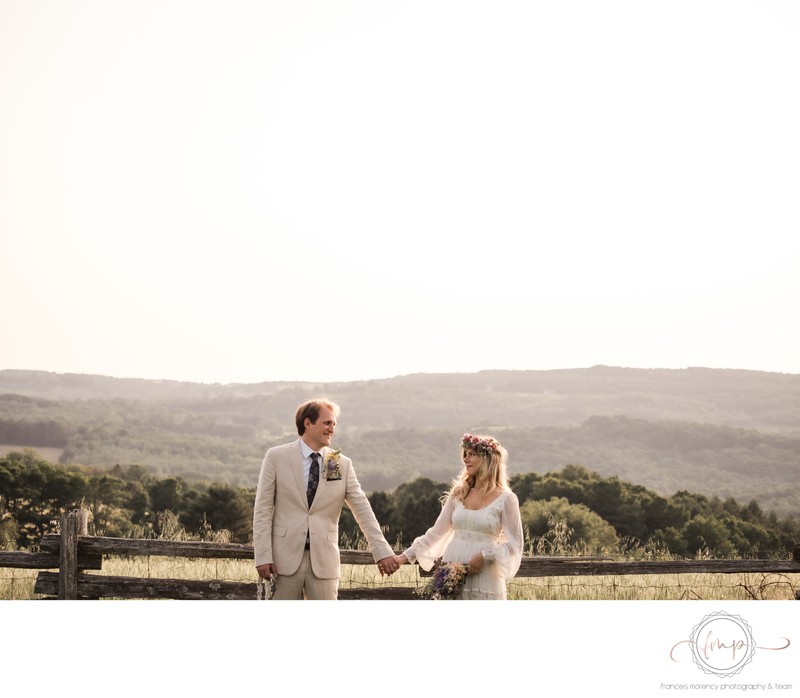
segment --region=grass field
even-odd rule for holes
[[[515,578],[508,583],[509,600],[742,600],[756,599],[792,600],[800,587],[800,574],[751,574],[620,575],[616,576]],[[257,581],[251,561],[186,559],[180,558],[144,557],[140,558],[111,558],[104,560],[102,574],[151,578],[216,579],[234,581]],[[374,566],[343,565],[341,588],[418,587],[421,583],[416,567],[404,566],[391,577],[382,579]],[[21,600],[36,598],[33,592],[37,570],[0,569],[0,600]]]

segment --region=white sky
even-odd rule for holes
[[[794,1],[549,2],[389,1],[0,0],[0,367],[223,383],[275,380],[355,380],[411,373],[580,367],[598,364],[639,367],[706,366],[800,373],[800,201],[800,14]]]

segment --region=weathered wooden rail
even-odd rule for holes
[[[161,579],[112,576],[85,573],[102,570],[103,556],[157,556],[214,559],[253,560],[253,545],[202,542],[98,537],[87,535],[87,513],[78,509],[62,518],[61,534],[44,535],[39,553],[0,552],[0,567],[39,569],[34,591],[43,596],[67,600],[108,598],[145,599],[253,600],[257,598],[257,583],[219,580]],[[620,561],[599,557],[524,557],[516,577],[584,576],[674,574],[800,573],[800,544],[788,560],[775,559]],[[338,596],[343,600],[362,599],[418,599],[411,587],[341,588]],[[373,555],[365,551],[342,550],[341,557],[342,564],[374,565]]]

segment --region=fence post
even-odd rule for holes
[[[88,535],[88,512],[84,509],[71,511],[62,517],[61,528],[61,537],[59,559],[59,587],[58,600],[74,600],[78,598],[77,591],[78,553],[78,537],[82,535]]]

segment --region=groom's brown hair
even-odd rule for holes
[[[323,398],[306,401],[299,406],[296,412],[296,423],[298,434],[302,436],[305,430],[304,422],[307,417],[314,425],[319,417],[321,408],[324,406],[332,410],[337,418],[340,412],[339,405]]]

